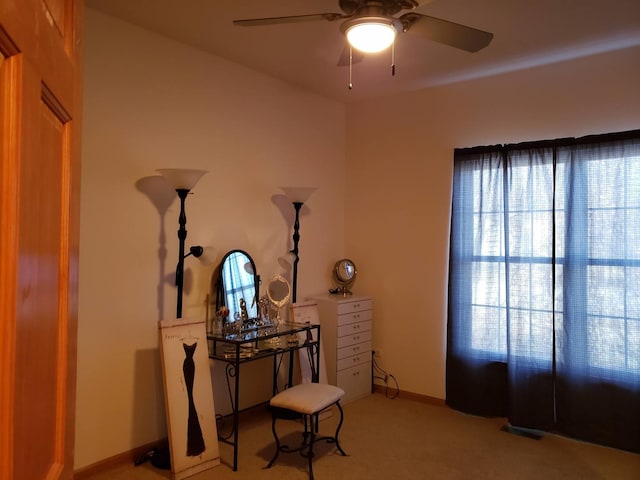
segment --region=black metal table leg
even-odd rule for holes
[[[239,396],[240,374],[240,347],[239,343],[236,347],[236,355],[234,364],[236,371],[235,379],[234,398],[232,409],[233,409],[233,427],[234,431],[233,452],[233,471],[237,471],[238,461],[238,448],[239,442],[238,438],[239,432]]]

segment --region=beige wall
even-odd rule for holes
[[[281,214],[278,185],[314,185],[320,187],[303,212],[299,299],[330,287],[329,271],[334,261],[346,255],[354,259],[360,272],[354,290],[374,297],[374,345],[382,351],[381,365],[396,377],[403,390],[444,399],[448,236],[452,153],[455,147],[533,140],[640,128],[640,48],[361,103],[346,107],[89,10],[87,14],[81,256],[76,469],[166,436],[156,331],[157,320],[174,315],[175,291],[170,283],[177,254],[177,200],[162,214],[137,186],[154,185],[155,168],[178,166],[209,169],[187,201],[188,243],[215,247],[217,259],[230,248],[244,248],[252,254],[264,279],[281,271],[275,259],[290,247],[290,221]],[[189,257],[185,316],[204,317],[204,302],[212,266],[203,266]],[[223,381],[217,368],[213,386],[218,410],[225,409]],[[247,404],[264,393],[264,384],[250,391]],[[250,380],[259,384],[261,366],[255,365]],[[152,196],[159,205],[162,195],[157,191]],[[167,258],[161,260],[163,244]]]
[[[445,361],[448,246],[453,148],[612,132],[640,128],[640,47],[602,55],[456,84],[349,106],[347,119],[346,253],[357,263],[359,271],[356,291],[370,293],[374,299],[374,346],[382,351],[381,365],[398,379],[400,389],[439,398],[445,397]]]
[[[187,245],[213,246],[216,262],[228,249],[243,248],[253,256],[264,281],[276,273],[284,273],[276,259],[290,248],[294,208],[282,198],[278,186],[314,186],[319,187],[302,210],[298,298],[330,288],[329,268],[344,255],[344,222],[343,213],[345,146],[345,108],[341,104],[295,89],[283,83],[88,9],[86,14],[85,103],[82,183],[78,371],[75,468],[79,468],[166,436],[156,324],[160,318],[175,318],[175,288],[172,283],[177,259],[178,197],[159,182],[155,168],[177,167],[209,169],[187,200]],[[213,265],[203,266],[195,258],[188,257],[183,316],[205,318],[204,305]],[[269,397],[268,375],[246,375],[245,379],[259,386],[243,385],[244,405]],[[214,385],[218,412],[227,408],[222,372],[217,368]]]

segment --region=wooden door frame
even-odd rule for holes
[[[0,140],[2,147],[2,160],[0,164],[0,337],[0,392],[4,392],[0,397],[0,444],[4,445],[0,452],[0,478],[13,478],[13,416],[15,373],[15,349],[16,331],[15,320],[16,314],[18,237],[18,213],[19,163],[17,156],[18,149],[15,144],[16,136],[5,137],[3,133],[15,129],[18,113],[15,98],[9,95],[6,85],[14,83],[19,71],[18,50],[0,29],[0,53],[4,58],[0,70],[0,92],[8,93],[0,98]]]

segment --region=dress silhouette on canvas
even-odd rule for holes
[[[193,389],[195,373],[195,364],[193,358],[194,353],[197,347],[197,342],[191,345],[183,344],[185,355],[185,359],[183,363],[183,370],[188,399],[188,413],[187,436],[187,456],[199,456],[205,449],[205,445],[193,395]]]

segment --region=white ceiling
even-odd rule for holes
[[[488,47],[476,53],[470,53],[407,34],[400,34],[395,47],[396,76],[391,76],[391,57],[389,51],[368,57],[353,67],[353,90],[348,90],[349,68],[335,66],[346,42],[336,22],[323,21],[248,27],[234,26],[231,20],[340,11],[336,0],[86,0],[88,6],[306,89],[345,102],[425,88],[431,86],[545,64],[633,46],[640,45],[640,0],[422,0],[417,12],[492,32],[495,38]]]

